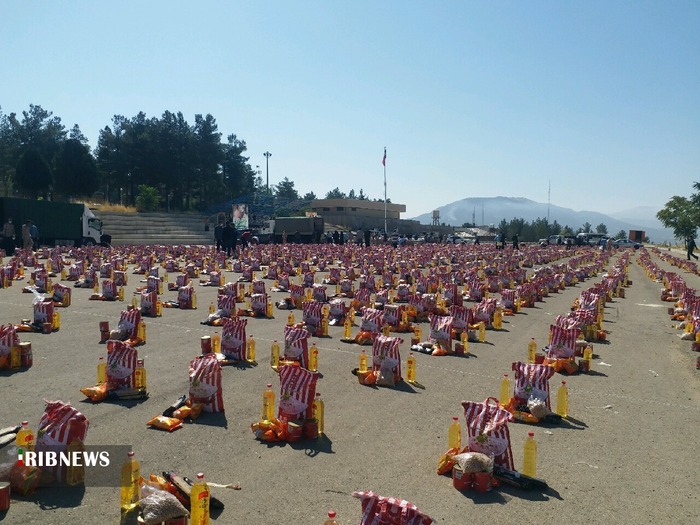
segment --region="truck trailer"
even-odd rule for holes
[[[324,233],[324,218],[315,216],[313,217],[279,217],[264,221],[263,227],[256,231],[255,234],[262,243],[270,242],[275,243],[282,243],[285,236],[288,243],[296,242],[297,233],[299,242],[306,243],[320,243]]]
[[[108,235],[102,235],[102,221],[84,204],[14,198],[0,198],[0,213],[4,222],[11,218],[15,226],[18,246],[21,242],[21,226],[29,219],[35,224],[39,232],[39,241],[41,245],[55,246],[60,245],[73,246],[107,244],[111,241]]]

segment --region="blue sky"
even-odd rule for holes
[[[99,131],[117,114],[132,117],[142,110],[150,117],[180,111],[192,125],[195,114],[213,114],[223,135],[234,134],[247,143],[251,166],[259,165],[265,180],[265,150],[270,151],[269,180],[272,186],[287,176],[301,194],[312,190],[320,197],[333,188],[362,190],[371,198],[383,197],[382,149],[387,146],[387,193],[392,202],[407,204],[406,219],[466,197],[523,197],[546,203],[550,182],[552,205],[610,213],[638,206],[662,207],[672,195],[689,195],[700,174],[700,1],[353,1],[150,1],[3,2],[2,6],[0,106],[5,114],[24,111],[33,103],[55,113],[69,129],[76,122],[95,148]]]

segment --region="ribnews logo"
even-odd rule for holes
[[[17,448],[17,467],[35,468],[53,475],[47,477],[54,481],[50,484],[69,485],[82,484],[86,486],[107,487],[120,487],[120,475],[121,465],[127,457],[128,452],[132,450],[131,446],[104,446],[86,445],[72,451],[70,447],[46,447],[35,450],[27,450],[21,447]]]

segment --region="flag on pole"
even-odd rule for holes
[[[382,161],[382,165],[385,166],[386,164],[386,146],[384,149],[384,155]]]

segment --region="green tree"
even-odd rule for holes
[[[16,185],[35,200],[41,195],[45,195],[49,192],[52,182],[52,174],[51,169],[47,162],[41,154],[36,148],[30,147],[24,152],[20,158],[16,168]]]
[[[666,204],[663,209],[657,212],[657,217],[665,227],[673,230],[675,238],[679,240],[689,237],[695,237],[698,223],[698,207],[694,205],[692,201],[686,197],[674,196]]]
[[[616,239],[626,239],[627,237],[627,233],[626,231],[621,229],[614,237]]]
[[[608,232],[607,226],[604,224],[602,223],[596,226],[596,233],[601,234],[607,234]]]
[[[368,200],[368,196],[364,194],[363,189],[361,188],[358,195],[358,200]]]
[[[348,199],[356,199],[356,197],[354,189],[351,189],[347,196]]]
[[[308,201],[312,201],[317,199],[316,194],[312,191],[308,192],[302,197],[303,200]]]
[[[138,185],[137,189],[138,193],[135,202],[137,211],[142,212],[152,212],[157,210],[161,199],[157,188],[145,185]]]
[[[337,187],[327,193],[325,198],[328,199],[345,199],[347,198],[346,194],[340,191],[338,187]]]
[[[91,196],[98,188],[97,169],[95,160],[89,152],[88,147],[84,145],[77,139],[68,139],[64,143],[56,161],[56,167],[54,175],[54,191],[68,195]]]
[[[590,223],[586,222],[582,225],[581,231],[584,233],[591,233],[591,229],[592,227]]]
[[[285,177],[280,183],[276,185],[274,189],[275,197],[285,204],[291,201],[300,199],[297,191],[294,187],[294,182]]]

